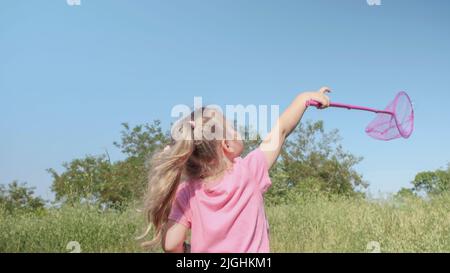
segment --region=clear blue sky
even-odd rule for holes
[[[0,2],[0,184],[17,179],[37,187],[37,192],[45,198],[52,198],[49,188],[52,179],[45,170],[51,167],[61,170],[61,163],[90,154],[101,154],[107,149],[115,161],[123,157],[111,144],[120,138],[121,122],[139,124],[161,118],[167,128],[171,120],[170,111],[175,104],[193,104],[193,96],[202,96],[207,103],[225,104],[279,104],[283,109],[298,92],[327,85],[333,88],[332,100],[383,108],[399,90],[406,90],[414,100],[416,111],[416,130],[411,139],[388,142],[375,141],[364,134],[365,125],[375,116],[370,114],[334,109],[325,111],[309,110],[304,119],[324,119],[327,128],[339,128],[346,150],[366,158],[357,168],[370,183],[370,192],[393,192],[407,186],[417,172],[446,166],[450,159],[450,0],[382,0],[382,6],[368,6],[365,0],[306,0],[239,0],[139,1],[81,0],[81,6],[68,6],[65,0],[40,1],[5,0]]]

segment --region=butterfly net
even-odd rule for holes
[[[396,139],[401,137],[408,138],[412,134],[414,127],[414,113],[411,101],[408,95],[404,92],[400,92],[392,102],[386,107],[384,112],[378,113],[376,118],[367,126],[366,133],[373,138],[386,141]]]

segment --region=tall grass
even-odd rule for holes
[[[374,241],[378,243],[382,252],[450,252],[450,198],[442,197],[427,201],[415,199],[401,201],[369,201],[362,199],[334,198],[310,198],[302,200],[293,205],[285,205],[266,208],[270,226],[271,248],[272,252],[368,252],[368,243]],[[101,211],[96,208],[87,206],[76,206],[49,210],[39,213],[20,213],[12,215],[0,210],[0,252],[68,252],[65,247],[69,241],[76,241],[80,243],[82,252],[141,252],[142,250],[134,238],[144,229],[144,217],[133,208],[122,211]]]
[[[4,212],[0,214],[0,252],[71,252],[66,249],[68,243],[74,241],[79,242],[82,252],[136,252],[141,250],[134,238],[138,235],[137,231],[143,227],[144,222],[141,216],[134,210],[130,209],[123,212],[111,210],[112,211],[101,211],[96,206],[81,206],[59,208],[37,213],[20,213],[12,215]]]
[[[309,200],[295,206],[282,206],[271,208],[267,211],[271,228],[271,246],[273,252],[367,252],[374,249],[369,247],[369,243],[374,242],[379,245],[381,252],[450,252],[450,198],[436,198],[430,201],[426,201],[419,199],[412,199],[400,201],[369,201],[362,199],[349,199],[343,198],[333,199],[320,198]]]

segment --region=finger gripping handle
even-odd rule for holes
[[[314,106],[318,108],[321,106],[321,103],[318,102],[314,100],[309,100],[306,102],[306,106]]]

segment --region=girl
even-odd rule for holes
[[[294,129],[300,121],[306,109],[306,101],[313,99],[321,103],[323,108],[329,107],[329,99],[326,95],[330,88],[323,87],[318,92],[306,92],[297,96],[283,114],[279,117],[275,126],[258,148],[243,158],[240,157],[244,147],[240,136],[217,110],[206,108],[199,109],[173,126],[172,136],[178,134],[176,140],[153,158],[146,200],[146,212],[150,223],[146,233],[154,226],[155,234],[153,241],[143,243],[143,247],[150,247],[161,243],[164,252],[214,252],[218,253],[229,252],[239,253],[246,252],[269,252],[269,243],[268,224],[264,210],[263,195],[271,185],[268,171],[277,159],[285,139]],[[191,245],[185,243],[189,229],[191,233]]]

